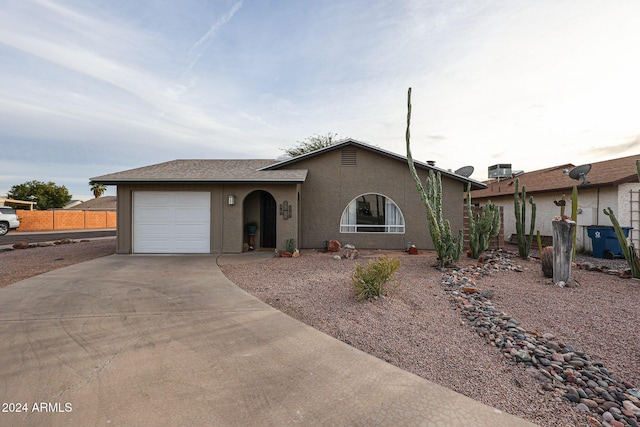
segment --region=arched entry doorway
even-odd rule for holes
[[[249,194],[245,199],[243,205],[243,213],[245,223],[258,223],[258,229],[255,237],[256,239],[255,243],[257,247],[266,248],[276,248],[276,220],[277,216],[276,203],[275,199],[269,192],[261,190],[256,190]]]

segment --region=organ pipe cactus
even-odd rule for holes
[[[614,229],[624,256],[631,271],[631,276],[637,279],[640,279],[640,260],[633,244],[628,242],[616,217],[610,207],[609,207],[604,210],[604,212],[610,219]],[[636,160],[636,170],[640,180],[640,160]]]
[[[572,195],[571,201],[572,199],[571,217],[572,221],[576,222],[576,226],[574,229],[573,238],[573,242],[572,261],[575,261],[576,248],[577,244],[577,224],[578,202],[578,191],[577,186],[573,186]]]
[[[609,217],[613,225],[619,242],[625,258],[631,270],[632,277],[636,278],[640,278],[640,259],[639,261],[633,244],[628,243],[623,231],[612,210],[609,206],[608,208],[604,209],[604,213]]]
[[[441,173],[436,174],[430,169],[426,183],[427,189],[424,188],[415,168],[410,148],[411,92],[411,87],[408,90],[408,112],[407,117],[406,140],[407,159],[410,172],[416,183],[416,187],[426,211],[430,235],[438,256],[439,263],[441,267],[448,266],[458,261],[462,252],[463,246],[463,232],[459,229],[458,238],[454,237],[452,233],[449,221],[443,218],[442,211],[442,194]]]
[[[636,278],[640,278],[640,260],[638,259],[638,255],[633,244],[628,242],[624,233],[620,225],[611,208],[607,207],[604,212],[610,219],[612,223],[625,258],[630,268],[632,277]],[[637,174],[640,180],[640,160],[636,160],[636,164]]]
[[[515,184],[514,201],[514,206],[516,221],[516,230],[517,234],[518,250],[520,258],[524,259],[528,258],[532,243],[534,234],[536,214],[536,205],[532,196],[528,199],[531,206],[531,212],[530,229],[528,237],[525,232],[526,218],[526,187],[522,185],[522,192],[519,191],[519,179],[516,178]]]
[[[497,236],[500,231],[500,212],[497,206],[489,201],[484,207],[480,208],[474,213],[471,204],[471,187],[468,183],[467,192],[467,206],[469,237],[469,246],[472,258],[478,258],[480,253],[488,249],[491,238]]]

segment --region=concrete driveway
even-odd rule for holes
[[[490,408],[361,352],[283,314],[245,293],[222,276],[214,256],[135,256],[113,255],[50,272],[0,289],[0,426],[236,426],[327,425],[527,426],[532,424]]]

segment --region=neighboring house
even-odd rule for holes
[[[604,208],[611,207],[621,226],[633,227],[630,236],[636,245],[640,248],[640,185],[637,174],[636,159],[640,159],[640,154],[606,161],[592,163],[585,182],[570,178],[567,173],[576,167],[572,164],[566,164],[485,182],[488,188],[471,192],[473,202],[483,204],[489,200],[504,208],[504,236],[507,241],[516,233],[514,203],[514,194],[515,180],[519,179],[519,184],[526,187],[527,197],[533,196],[537,209],[535,229],[549,240],[552,234],[551,227],[551,220],[560,214],[560,208],[553,201],[560,201],[564,193],[566,200],[565,215],[571,215],[571,195],[574,184],[578,189],[577,248],[591,250],[591,240],[588,236],[587,227],[591,225],[611,226],[610,218],[603,213]],[[526,233],[529,230],[531,207],[527,200],[527,212]]]
[[[425,209],[418,194],[405,157],[350,139],[325,148],[287,160],[177,160],[92,178],[92,182],[117,186],[117,253],[239,253],[251,237],[258,249],[285,249],[287,240],[294,239],[296,248],[324,248],[329,240],[334,239],[363,248],[404,249],[410,242],[420,248],[434,248],[429,237]],[[454,232],[463,227],[463,197],[468,182],[475,189],[485,188],[484,184],[422,162],[415,162],[423,181],[430,170],[442,173],[443,197],[443,214],[451,223]],[[258,222],[258,230],[254,236],[247,236],[245,223]]]
[[[38,203],[31,201],[17,200],[4,197],[0,197],[0,206],[10,206],[19,209],[33,210],[35,205]]]
[[[116,196],[102,196],[104,197],[95,198],[88,200],[84,202],[80,202],[71,206],[66,205],[64,209],[71,210],[101,211],[116,211],[117,205],[117,200]]]
[[[76,199],[72,200],[61,208],[63,209],[72,209],[77,206],[84,202],[81,200]]]

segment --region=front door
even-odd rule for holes
[[[267,192],[261,192],[260,225],[260,246],[263,248],[276,248],[276,203],[274,198]]]

